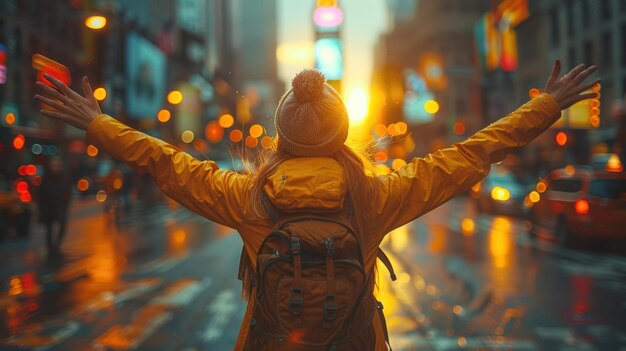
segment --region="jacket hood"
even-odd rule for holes
[[[324,157],[301,157],[288,160],[279,165],[275,173],[267,178],[264,189],[269,198],[276,207],[285,212],[311,211],[324,212],[335,212],[342,209],[347,190],[342,168],[335,159]]]

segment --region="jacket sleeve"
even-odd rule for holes
[[[551,95],[543,93],[507,116],[493,123],[462,142],[430,154],[423,158],[416,158],[400,169],[387,175],[377,177],[375,184],[377,200],[376,226],[377,232],[384,234],[413,220],[439,206],[453,197],[467,190],[488,174],[491,164],[502,161],[508,153],[529,143],[553,124],[560,116],[560,107]]]
[[[168,196],[198,214],[218,223],[237,229],[244,216],[243,201],[247,198],[248,184],[248,176],[229,171],[220,170],[214,161],[200,161],[188,154],[163,141],[133,129],[107,115],[100,115],[88,126],[86,140],[108,154],[142,173],[148,172],[159,188]]]

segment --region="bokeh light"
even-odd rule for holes
[[[434,100],[427,100],[424,105],[424,108],[427,113],[431,114],[435,114],[439,111],[440,107],[438,102]]]
[[[256,125],[251,126],[249,132],[251,136],[255,138],[259,138],[263,133],[263,131],[264,131],[262,126],[258,124],[254,124]]]
[[[21,134],[19,134],[15,136],[13,140],[13,147],[17,150],[21,150],[24,146],[26,141],[25,137]]]
[[[266,149],[270,149],[273,147],[274,143],[273,137],[265,136],[261,139],[261,145]]]
[[[258,139],[250,135],[246,137],[245,142],[245,146],[248,148],[253,148],[257,147],[258,143]]]
[[[10,112],[6,114],[4,118],[7,125],[12,125],[15,123],[16,119],[15,115],[12,113]]]
[[[221,141],[224,135],[224,130],[225,129],[220,126],[218,121],[212,121],[208,123],[207,124],[205,128],[205,137],[212,143],[217,143]]]
[[[99,190],[96,194],[96,200],[101,203],[106,201],[107,197],[107,194],[105,190]]]
[[[82,178],[78,180],[77,185],[77,189],[80,191],[84,191],[88,190],[89,186],[90,185],[88,180],[86,178]]]
[[[529,97],[532,99],[536,98],[541,93],[540,90],[536,88],[533,88],[529,90]]]
[[[180,104],[183,100],[183,93],[177,90],[174,90],[170,92],[169,93],[167,97],[167,101],[171,104],[175,105]]]
[[[99,152],[98,148],[93,145],[88,145],[86,149],[86,151],[87,155],[93,157],[97,156]]]
[[[566,133],[561,131],[562,132],[558,132],[555,138],[557,145],[562,146],[566,145],[568,138]]]
[[[98,15],[93,15],[95,16],[90,16],[86,18],[85,22],[85,26],[91,29],[97,30],[101,29],[105,27],[107,23],[107,21],[106,17]]]
[[[399,169],[406,165],[406,161],[402,159],[394,159],[392,162],[392,168],[394,171]]]
[[[474,234],[475,226],[474,220],[469,217],[465,218],[461,221],[461,225],[462,233],[466,236],[470,236]]]
[[[166,109],[161,109],[157,114],[157,120],[162,123],[165,123],[169,121],[171,117],[171,113],[170,111]]]
[[[374,134],[378,136],[379,137],[384,137],[387,133],[387,127],[383,124],[377,124],[374,128]]]
[[[107,92],[105,88],[99,87],[100,88],[96,88],[93,93],[94,97],[99,101],[103,101],[106,97],[107,96]]]
[[[218,122],[221,127],[226,129],[232,127],[234,123],[234,117],[230,114],[224,114],[219,117]]]
[[[185,143],[189,144],[189,143],[193,142],[193,141],[195,137],[194,133],[190,130],[186,130],[181,133],[181,140]]]
[[[241,141],[243,138],[243,134],[241,130],[237,129],[233,130],[232,130],[229,135],[229,138],[231,141],[236,143]]]

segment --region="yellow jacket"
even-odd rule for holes
[[[378,205],[370,217],[375,219],[369,233],[365,233],[364,254],[366,269],[371,270],[375,264],[377,249],[386,233],[411,221],[437,207],[458,194],[464,192],[488,174],[491,164],[502,160],[509,152],[528,143],[544,131],[560,117],[560,107],[550,95],[543,93],[512,113],[473,135],[465,141],[420,158],[416,158],[400,169],[387,175],[379,176],[373,201]],[[148,172],[163,192],[189,209],[210,220],[237,229],[240,235],[253,264],[260,244],[273,225],[270,221],[252,216],[249,207],[251,176],[219,169],[215,162],[199,160],[162,141],[135,130],[106,115],[100,115],[89,125],[87,132],[87,142],[142,172]],[[332,158],[293,158],[280,165],[276,173],[268,178],[265,188],[267,195],[277,207],[288,210],[307,209],[331,210],[341,208],[347,191],[341,168]],[[235,349],[242,350],[255,300],[251,295]],[[377,317],[374,322],[377,338],[376,350],[386,350],[380,322]]]

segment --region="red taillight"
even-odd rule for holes
[[[588,214],[589,210],[589,204],[587,200],[581,199],[579,200],[577,200],[575,204],[575,210],[577,214],[582,214],[580,215]]]

